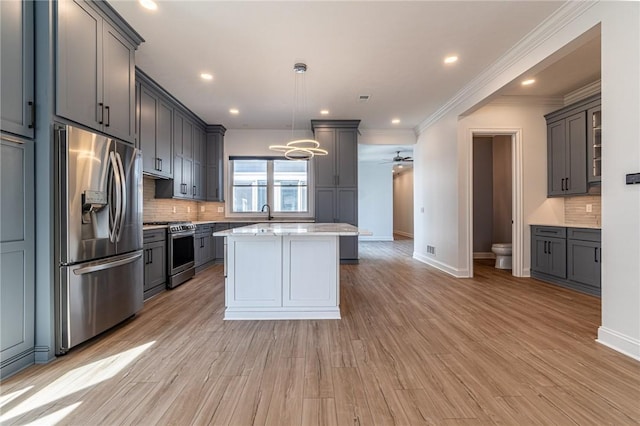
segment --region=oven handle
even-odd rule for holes
[[[171,235],[171,239],[175,239],[185,237],[191,236],[195,236],[195,231],[189,231],[185,232],[182,232],[170,234]]]

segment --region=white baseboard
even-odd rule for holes
[[[393,236],[377,236],[373,235],[371,236],[360,236],[358,237],[359,241],[394,241]]]
[[[423,263],[427,264],[451,275],[457,278],[468,278],[470,275],[468,270],[463,269],[459,269],[452,267],[433,258],[414,252],[413,254],[413,258]]]
[[[409,238],[414,238],[414,235],[411,233],[404,232],[402,231],[398,231],[394,230],[393,233],[402,236]]]
[[[521,277],[531,277],[531,272],[530,268],[523,268]]]
[[[476,259],[495,259],[495,254],[492,252],[474,252],[473,254],[473,258]]]
[[[608,347],[634,359],[640,361],[640,340],[627,336],[615,331],[602,326],[600,326],[598,330],[598,337],[596,341]]]

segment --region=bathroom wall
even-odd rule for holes
[[[493,234],[493,137],[473,137],[473,249],[474,253],[491,253]]]
[[[565,212],[565,224],[581,225],[601,226],[601,195],[590,195],[588,196],[566,197],[564,206]],[[591,205],[591,212],[587,212],[588,205]]]
[[[224,203],[210,202],[202,202],[174,199],[155,199],[155,180],[144,176],[143,183],[143,222],[187,221],[212,220],[224,220],[224,211],[218,212],[219,207],[224,208]]]
[[[512,162],[511,149],[512,147],[511,136],[507,135],[498,135],[493,137],[493,218],[492,237],[493,243],[512,243]]]

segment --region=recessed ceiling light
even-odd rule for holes
[[[535,79],[528,79],[521,82],[523,83],[520,83],[524,86],[527,86],[532,84],[535,83]]]
[[[329,110],[328,110],[324,109],[326,110],[321,110],[320,113],[322,115],[327,115],[329,114]]]
[[[235,115],[239,114],[239,110],[234,108],[233,108],[229,110],[229,113]]]
[[[140,5],[149,10],[157,10],[157,4],[152,0],[139,0]]]
[[[201,73],[200,76],[202,79],[207,80],[211,80],[213,79],[213,75],[209,73]]]
[[[458,56],[452,55],[453,56],[449,56],[444,59],[444,63],[446,64],[450,64],[454,63],[458,61]]]
[[[400,119],[396,118],[394,119],[392,119],[391,122],[393,124],[398,124],[400,123]]]

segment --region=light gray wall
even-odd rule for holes
[[[473,137],[473,249],[474,253],[490,253],[493,240],[493,225],[494,221],[493,214],[494,209],[493,204],[493,137]]]
[[[414,185],[413,181],[414,177],[413,168],[406,171],[395,175],[393,179],[393,232],[408,237],[413,237],[414,233],[414,201],[413,193]]]
[[[380,164],[368,162],[360,162],[358,165],[358,227],[372,232],[373,236],[361,236],[359,240],[391,241],[393,237],[393,179],[391,171],[392,167],[391,163]]]
[[[511,136],[503,135],[498,135],[493,137],[492,145],[493,187],[493,207],[492,243],[512,243],[512,179]]]

